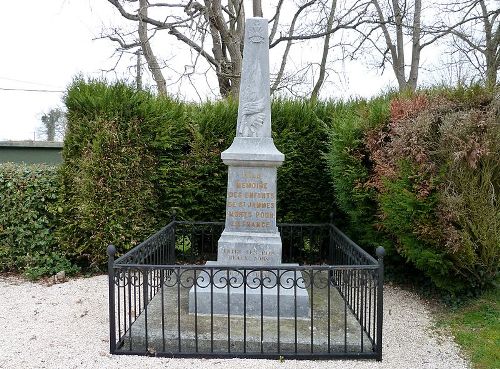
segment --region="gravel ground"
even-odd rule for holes
[[[437,333],[433,326],[430,313],[425,303],[414,294],[391,286],[385,287],[384,338],[384,354],[382,362],[368,361],[286,361],[235,359],[177,359],[125,356],[113,356],[108,353],[107,290],[107,276],[100,276],[84,279],[77,279],[51,286],[23,281],[16,277],[0,277],[0,368],[38,368],[117,368],[136,367],[159,368],[253,368],[333,368],[346,369],[350,368],[435,369],[448,368],[452,369],[471,368],[461,356],[451,337]]]

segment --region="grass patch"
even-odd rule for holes
[[[440,323],[450,328],[454,336],[456,341],[468,355],[475,369],[489,369],[500,368],[500,288],[498,287],[493,290],[488,292],[478,298],[470,301],[459,307],[446,312],[443,315]]]

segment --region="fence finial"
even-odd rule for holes
[[[107,253],[109,257],[114,257],[116,253],[116,249],[114,245],[110,244],[107,248]]]
[[[376,250],[376,254],[379,258],[383,258],[386,254],[385,250],[382,246],[378,246]]]
[[[329,214],[330,224],[333,224],[334,214],[335,213],[331,212]]]

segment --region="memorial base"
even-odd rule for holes
[[[223,315],[245,315],[249,317],[277,317],[279,312],[279,318],[310,318],[309,296],[302,277],[302,273],[285,269],[290,266],[294,266],[298,264],[281,264],[280,269],[280,278],[276,281],[278,270],[271,267],[269,270],[261,271],[246,269],[231,270],[213,269],[202,271],[198,277],[196,286],[191,287],[189,294],[189,313]],[[215,267],[221,264],[217,262],[207,262],[206,266]],[[246,272],[246,284],[242,279]]]
[[[220,265],[236,265],[240,266],[245,265],[260,265],[264,266],[271,265],[281,265],[282,255],[281,256],[282,244],[280,236],[276,228],[275,233],[238,232],[233,232],[224,230],[218,242],[218,248],[217,263]]]

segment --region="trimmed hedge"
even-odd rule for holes
[[[359,102],[340,104],[336,112],[337,122],[332,129],[332,142],[329,158],[337,203],[348,219],[348,233],[356,240],[369,249],[378,243],[386,247],[392,265],[406,261],[407,265],[420,271],[438,288],[452,294],[476,293],[492,285],[498,276],[500,256],[500,150],[499,101],[492,99],[491,93],[476,87],[466,89],[429,91],[406,96],[401,95],[386,99],[377,99],[367,103]]]
[[[162,201],[162,209],[169,214],[176,212],[178,217],[182,219],[210,221],[224,220],[227,182],[227,168],[220,159],[221,152],[230,146],[234,135],[237,112],[237,104],[228,100],[212,103],[206,103],[200,106],[178,103],[172,106],[171,115],[160,123],[156,131],[155,147],[158,153],[159,167],[159,178],[158,183]]]
[[[74,256],[84,265],[102,266],[107,259],[106,246],[113,243],[121,254],[138,244],[158,228],[158,198],[154,183],[156,176],[156,158],[150,144],[154,137],[154,129],[162,115],[161,103],[151,98],[150,94],[136,91],[124,84],[119,83],[109,86],[103,82],[85,82],[77,79],[69,88],[65,100],[68,111],[68,124],[63,151],[64,162],[61,167],[61,195],[59,201],[61,209],[61,224],[57,231],[57,239],[63,249]]]
[[[332,211],[336,221],[355,241],[372,253],[377,245],[386,247],[389,269],[404,275],[414,269],[439,288],[452,294],[464,294],[487,288],[498,278],[500,250],[500,101],[481,88],[431,91],[408,95],[384,96],[370,101],[334,102],[309,102],[276,100],[272,104],[273,137],[277,148],[285,154],[285,162],[278,170],[278,221],[302,223],[327,221]],[[237,103],[230,100],[201,104],[188,104],[138,91],[124,84],[76,80],[67,92],[68,129],[63,152],[64,163],[57,174],[55,168],[0,166],[0,193],[3,211],[0,215],[0,259],[4,270],[22,270],[33,276],[73,270],[68,257],[85,266],[103,266],[106,260],[106,246],[112,242],[122,254],[170,220],[174,210],[179,218],[193,220],[224,220],[228,168],[220,160],[220,153],[231,145],[235,132]]]
[[[227,166],[223,164],[219,154],[231,145],[235,132],[238,106],[236,102],[228,100],[198,105],[184,105],[184,110],[176,106],[169,118],[163,121],[158,128],[155,146],[158,150],[160,166],[159,182],[163,208],[170,213],[175,210],[181,218],[195,220],[224,220],[227,182]],[[278,201],[277,212],[278,222],[320,222],[327,221],[330,213],[334,209],[332,188],[329,179],[326,159],[324,155],[328,150],[328,129],[325,123],[319,119],[315,112],[316,107],[306,103],[277,100],[272,103],[272,116],[273,138],[278,149],[285,154],[285,162],[278,170]]]
[[[333,189],[329,176],[326,154],[328,150],[328,130],[327,121],[322,119],[321,110],[326,103],[313,104],[301,101],[275,100],[272,105],[272,118],[273,136],[276,146],[285,156],[285,162],[278,170],[277,217],[279,222],[300,223],[311,223],[328,222],[330,213],[336,213],[336,208],[334,204]]]
[[[120,253],[125,252],[171,219],[173,212],[181,219],[198,220],[224,220],[227,182],[227,168],[220,159],[221,152],[230,146],[234,136],[237,117],[237,103],[230,100],[201,104],[187,104],[137,91],[121,83],[109,85],[103,82],[78,80],[69,88],[66,98],[68,114],[68,130],[63,153],[61,206],[63,219],[57,233],[59,241],[64,249],[73,252],[76,257],[97,265],[105,263],[107,244],[114,243]],[[311,222],[326,221],[333,208],[333,198],[324,154],[328,148],[328,129],[315,113],[318,105],[287,101],[275,101],[272,106],[273,132],[276,145],[286,156],[284,165],[278,169],[278,220],[290,222]]]
[[[59,250],[54,235],[58,211],[57,202],[58,193],[57,168],[52,166],[36,165],[28,165],[7,163],[0,165],[0,271],[22,272],[30,278],[35,279],[45,275],[51,275],[64,270],[67,275],[78,271],[77,267],[73,266],[64,253]]]

